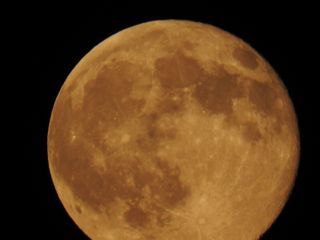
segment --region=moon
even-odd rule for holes
[[[161,20],[140,24],[121,31],[103,41],[89,52],[70,73],[57,96],[51,115],[48,134],[48,154],[50,174],[59,197],[69,215],[85,234],[92,239],[102,240],[125,239],[135,240],[192,239],[240,240],[257,239],[269,228],[281,211],[293,186],[299,161],[299,134],[295,112],[286,88],[269,63],[244,41],[214,26],[185,20]]]

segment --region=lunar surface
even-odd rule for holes
[[[55,102],[51,117],[48,136],[48,153],[50,172],[59,197],[69,215],[88,237],[97,240],[183,240],[187,239],[202,240],[245,240],[258,239],[270,226],[280,213],[293,186],[299,160],[299,136],[294,109],[285,87],[271,66],[250,46],[236,37],[220,29],[206,24],[176,20],[162,20],[144,23],[124,30],[108,38],[89,52],[72,71],[65,82]]]

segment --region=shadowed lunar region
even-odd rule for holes
[[[206,24],[179,20],[162,20],[140,24],[124,30],[108,38],[90,51],[71,72],[61,89],[53,107],[48,134],[48,153],[50,172],[59,197],[68,213],[77,225],[92,239],[102,240],[123,239],[152,240],[175,239],[219,240],[232,239],[242,240],[257,239],[267,230],[283,208],[294,183],[299,159],[299,136],[294,109],[285,87],[273,69],[255,50],[238,38],[220,29]]]

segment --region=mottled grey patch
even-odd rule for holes
[[[194,95],[195,98],[200,104],[203,108],[211,113],[218,114],[216,113],[231,114],[232,112],[232,99],[243,96],[243,86],[237,83],[237,75],[231,74],[226,71],[222,66],[218,66],[215,71],[215,72],[210,75],[206,74],[201,74],[201,80],[198,84],[195,90]]]
[[[257,56],[255,54],[252,50],[244,48],[235,48],[233,52],[233,56],[234,56],[236,60],[238,60],[241,65],[245,67],[253,70],[257,68],[258,66]]]
[[[284,86],[278,81],[271,83],[261,83],[256,81],[252,81],[249,90],[249,98],[251,102],[255,105],[257,111],[266,116],[271,117],[275,119],[275,121],[271,130],[276,133],[278,133],[282,131],[284,125],[290,126],[294,121],[292,121],[292,117],[294,113],[291,107],[287,108],[287,106],[280,110],[279,109],[277,103],[278,98],[282,98],[284,102],[288,101],[288,96]]]
[[[136,65],[123,61],[119,61],[109,66],[105,66],[98,74],[96,78],[88,82],[85,87],[85,92],[82,109],[76,117],[82,125],[83,133],[99,147],[105,144],[100,142],[103,138],[102,135],[110,128],[118,126],[122,123],[141,111],[145,103],[143,95],[141,99],[134,99],[129,97],[137,77],[136,71],[137,72],[148,74],[145,71],[142,66]]]
[[[185,56],[180,53],[175,53],[174,55],[161,58],[157,59],[155,65],[156,69],[155,76],[158,77],[163,88],[168,89],[182,88],[187,87],[198,82],[199,80],[199,75],[201,74],[202,70],[198,63],[195,59]]]
[[[97,211],[101,211],[101,206],[105,207],[108,212],[117,199],[122,200],[132,207],[138,206],[144,200],[143,188],[148,185],[152,195],[158,194],[161,205],[171,208],[183,203],[185,198],[190,194],[190,190],[180,179],[180,173],[175,167],[171,167],[163,160],[154,160],[154,164],[162,174],[163,178],[143,166],[142,160],[131,156],[120,156],[116,154],[104,144],[101,143],[103,136],[109,127],[117,127],[142,109],[143,102],[132,100],[128,103],[119,100],[126,97],[131,90],[135,76],[133,72],[140,70],[125,62],[118,62],[113,66],[106,66],[98,75],[96,79],[89,81],[85,87],[85,92],[83,108],[72,112],[71,100],[66,97],[58,99],[52,118],[51,127],[49,138],[53,142],[55,157],[52,161],[56,172],[70,188],[76,197]],[[149,147],[140,150],[151,158],[155,158],[152,148],[157,145],[160,139],[167,139],[174,138],[175,134],[172,129],[162,130],[155,122],[157,118],[156,114],[150,114],[145,121],[147,132],[141,137],[141,141],[150,142]],[[127,214],[127,219],[131,226],[144,226],[147,221],[142,212],[137,209],[131,209]],[[105,170],[97,169],[93,162],[97,148],[102,152],[106,166]],[[150,209],[145,211],[146,214],[153,214],[156,219],[166,219],[162,215],[166,214],[164,209],[149,205]],[[71,140],[71,132],[77,131],[81,136]],[[169,109],[163,109],[164,112],[175,110],[176,106],[168,104]],[[139,216],[141,223],[134,223],[133,216]],[[127,184],[127,178],[133,179],[134,184]]]
[[[161,178],[161,184],[152,188],[151,189],[151,193],[159,195],[159,201],[165,206],[171,208],[175,207],[185,200],[190,194],[190,189],[181,182],[180,179],[181,169],[177,166],[170,166],[168,162],[156,158],[156,163],[158,168],[164,173],[163,178]]]
[[[244,138],[248,141],[254,143],[260,140],[262,137],[261,133],[258,128],[256,124],[257,123],[252,122],[248,122],[244,124],[243,125],[243,130],[242,130]]]
[[[161,112],[156,112],[145,115],[142,115],[140,118],[141,123],[145,128],[146,132],[137,136],[136,140],[137,148],[138,148],[144,152],[150,153],[153,154],[158,149],[159,145],[160,142],[164,140],[173,140],[176,138],[177,132],[175,128],[173,127],[164,128],[160,128],[160,123],[159,125],[160,118],[162,114],[167,113],[168,109],[162,109]],[[170,110],[169,113],[171,114],[173,109],[169,106]]]
[[[147,226],[147,225],[150,221],[150,214],[149,214],[144,211],[138,206],[131,206],[129,210],[125,212],[124,217],[126,222],[131,226],[135,228],[143,228]]]
[[[157,204],[153,203],[144,210],[139,208],[140,204],[144,199],[143,189],[148,186],[152,196],[159,196],[157,201],[167,208],[172,209],[179,205],[183,204],[190,193],[190,188],[180,181],[180,169],[176,166],[172,166],[163,159],[156,159],[152,154],[148,155],[153,158],[154,166],[162,173],[159,175],[155,174],[151,169],[144,167],[140,159],[130,156],[118,156],[108,153],[104,153],[106,168],[103,173],[97,170],[92,161],[94,152],[85,141],[77,138],[71,143],[67,138],[63,137],[54,139],[55,150],[58,154],[59,162],[56,166],[56,171],[59,175],[70,188],[73,194],[98,212],[101,206],[107,209],[107,214],[110,209],[117,199],[123,200],[130,207],[124,216],[130,226],[139,228],[148,226],[149,218],[153,216],[156,219],[159,226],[163,225],[162,221],[169,218],[163,217],[167,214],[163,208],[156,207]],[[133,184],[126,183],[128,178],[133,179]],[[79,213],[79,208],[75,208]]]
[[[270,84],[266,83],[261,83],[257,81],[252,81],[251,84],[249,91],[249,98],[251,102],[255,105],[258,111],[260,111],[265,114],[269,114],[273,113],[275,106],[275,101],[277,97],[277,94]]]
[[[190,50],[194,50],[194,49],[197,45],[198,44],[185,40],[187,41],[182,41],[181,44],[183,49]]]
[[[167,90],[160,99],[155,108],[156,108],[157,112],[159,115],[164,114],[172,114],[180,112],[184,110],[186,106],[185,105],[185,94],[180,90]]]

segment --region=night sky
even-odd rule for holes
[[[69,73],[82,57],[96,45],[111,35],[125,28],[147,21],[161,19],[184,19],[198,21],[211,24],[221,28],[239,37],[248,43],[270,62],[286,86],[295,108],[299,122],[301,142],[301,157],[299,170],[294,188],[286,205],[278,219],[265,234],[262,239],[315,239],[315,231],[320,222],[315,217],[316,194],[319,194],[319,187],[317,183],[316,174],[319,156],[315,154],[315,147],[319,142],[315,134],[316,118],[320,108],[316,102],[314,93],[320,77],[312,73],[320,67],[316,67],[320,60],[314,61],[316,52],[315,47],[317,30],[315,20],[315,14],[312,7],[298,6],[285,6],[281,8],[277,5],[265,5],[261,3],[245,8],[217,7],[213,4],[201,4],[196,1],[184,6],[151,1],[147,6],[128,5],[120,2],[119,6],[91,6],[83,5],[78,8],[64,6],[38,5],[29,6],[30,10],[25,12],[25,26],[21,31],[28,40],[32,75],[28,78],[26,91],[29,108],[20,110],[28,114],[28,120],[25,124],[30,138],[24,142],[25,154],[32,163],[32,190],[30,194],[32,201],[32,209],[34,216],[31,221],[33,226],[29,237],[33,239],[88,239],[75,225],[62,206],[53,186],[48,168],[46,139],[50,115],[54,102],[59,90]]]

